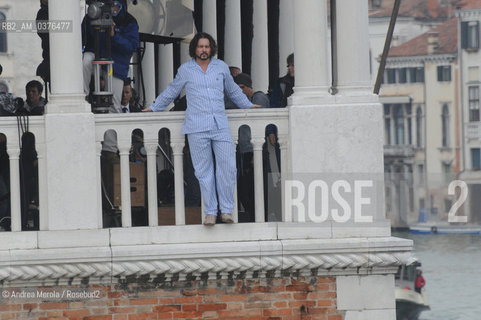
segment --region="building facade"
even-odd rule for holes
[[[124,114],[93,114],[83,95],[81,52],[80,8],[77,0],[49,0],[50,20],[71,20],[74,28],[70,33],[50,33],[51,83],[50,99],[44,115],[30,118],[29,132],[33,134],[38,155],[39,205],[39,231],[22,230],[20,205],[19,142],[17,120],[11,117],[0,117],[0,132],[5,136],[10,168],[11,212],[11,232],[0,232],[0,273],[3,295],[1,313],[6,318],[31,314],[37,317],[95,317],[112,319],[117,317],[226,318],[236,315],[248,318],[277,318],[347,319],[395,319],[394,274],[400,265],[411,263],[412,241],[392,237],[384,211],[383,128],[382,106],[372,91],[369,68],[368,23],[368,3],[363,1],[339,1],[336,12],[337,30],[334,36],[337,41],[336,59],[340,62],[336,71],[337,93],[332,95],[330,75],[326,67],[332,59],[328,49],[327,4],[316,0],[292,1],[294,51],[296,55],[296,84],[287,109],[233,110],[227,112],[234,141],[238,139],[238,127],[248,124],[252,134],[256,208],[254,223],[219,224],[210,229],[198,224],[186,225],[186,208],[184,204],[183,153],[186,138],[180,133],[184,112]],[[120,160],[121,228],[102,228],[100,151],[105,132],[111,129],[117,132]],[[262,153],[266,124],[277,125],[280,148],[283,202],[282,222],[265,222],[263,204]],[[159,225],[155,160],[159,133],[162,128],[169,128],[175,168],[175,226]],[[136,227],[132,225],[129,154],[132,131],[142,129],[147,158],[148,226]],[[51,303],[36,298],[23,302],[11,294],[16,288],[32,288],[35,292],[54,291]],[[219,15],[213,15],[212,2],[203,0],[203,31],[213,32],[206,27],[216,25]],[[266,22],[267,1],[254,1],[254,11]],[[69,290],[85,290],[70,300],[54,295]],[[258,83],[265,81],[266,69],[264,65],[256,70]],[[327,206],[326,195],[335,200],[332,207]],[[99,299],[84,294],[98,290]],[[260,54],[267,51],[259,45]]]
[[[481,19],[481,1],[469,1],[457,12],[458,20],[459,39],[458,42],[460,66],[459,72],[460,82],[460,100],[463,107],[462,111],[463,157],[463,169],[459,176],[468,185],[468,197],[464,203],[466,215],[468,216],[468,221],[478,223],[481,221],[481,204],[478,195],[481,190],[481,181],[479,160],[480,158],[480,153],[479,108],[479,94],[480,74],[479,65],[481,61],[481,55],[479,51],[479,46],[480,39],[479,26]]]

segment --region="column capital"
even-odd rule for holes
[[[121,143],[124,141],[120,140],[118,144],[118,147],[120,156],[127,155],[127,156],[130,155],[131,144]]]
[[[262,150],[263,145],[265,142],[265,138],[258,137],[254,137],[251,139],[251,143],[253,146],[253,150],[255,151]]]
[[[158,142],[155,140],[144,140],[144,146],[147,152],[147,155],[156,154],[156,153],[158,146]]]
[[[177,155],[182,155],[183,153],[183,149],[185,145],[185,141],[183,140],[173,139],[170,144],[171,147],[173,151],[174,156]]]
[[[19,159],[20,152],[20,148],[18,146],[14,146],[10,145],[7,144],[7,153],[9,156],[10,160],[15,160]]]

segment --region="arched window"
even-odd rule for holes
[[[401,145],[405,144],[405,137],[404,118],[404,114],[403,105],[395,105],[394,117],[395,133],[395,144],[397,145]]]
[[[0,93],[8,93],[8,87],[5,83],[1,82],[0,83]]]
[[[449,147],[449,109],[447,104],[444,104],[442,110],[442,147]]]
[[[0,32],[0,52],[7,52],[7,39],[6,35],[8,35],[4,32]],[[0,13],[0,24],[4,21],[6,20],[6,16],[1,12]]]
[[[423,147],[423,118],[421,106],[416,109],[416,146],[420,148]]]

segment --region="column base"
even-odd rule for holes
[[[49,101],[46,107],[45,114],[66,113],[91,113],[91,107],[89,103],[85,100],[85,96],[82,92],[81,94],[53,94],[49,96]]]
[[[329,88],[327,86],[317,87],[294,87],[294,94],[288,98],[288,106],[294,105],[298,106],[305,105],[316,105],[333,104],[335,101],[334,97],[329,92]]]
[[[355,103],[379,103],[379,96],[373,93],[372,87],[368,86],[339,86],[335,95],[335,102],[340,104]]]

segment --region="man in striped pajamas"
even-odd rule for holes
[[[234,208],[234,193],[236,178],[236,167],[234,146],[225,112],[224,93],[240,108],[256,108],[261,106],[252,104],[233,80],[228,67],[224,62],[215,58],[217,47],[214,39],[209,34],[201,32],[195,35],[190,43],[189,52],[192,59],[181,65],[174,80],[156,99],[154,103],[142,111],[163,111],[180,93],[185,87],[187,102],[186,113],[182,128],[182,133],[187,135],[196,177],[199,181],[205,207],[205,213],[204,226],[214,226],[216,219],[219,205],[221,213],[221,221],[228,223],[233,223],[232,213]],[[214,172],[214,163],[212,151],[214,151],[216,167]]]

